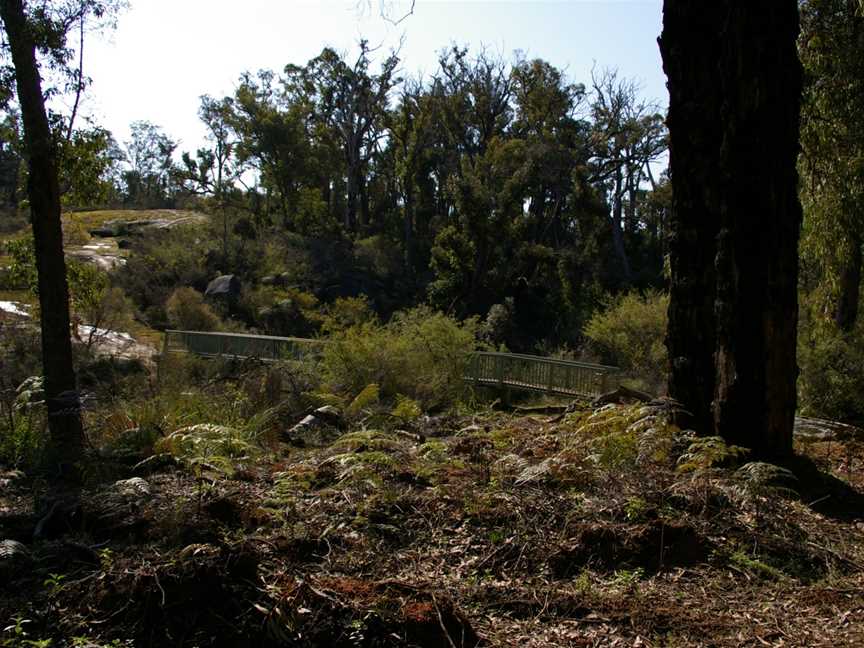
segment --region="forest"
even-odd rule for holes
[[[130,6],[123,0],[0,0],[0,612],[0,646],[443,646],[852,646],[864,643],[864,322],[859,318],[864,237],[864,7],[859,0],[664,1],[658,45],[670,99],[666,106],[649,99],[639,81],[600,61],[580,80],[554,61],[467,44],[441,43],[434,69],[414,73],[401,55],[361,39],[351,54],[323,45],[317,57],[224,80],[234,90],[201,94],[197,115],[207,140],[193,151],[154,118],[132,122],[124,142],[81,108],[90,90],[86,42],[110,36]],[[400,20],[424,21],[422,1]]]

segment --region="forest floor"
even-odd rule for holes
[[[825,440],[798,447],[794,480],[764,465],[736,470],[709,466],[727,455],[691,439],[665,422],[665,404],[643,406],[584,407],[562,416],[485,413],[424,419],[402,429],[375,431],[356,423],[349,431],[323,430],[318,444],[295,437],[246,453],[246,459],[159,456],[133,470],[128,462],[94,462],[86,476],[92,485],[46,518],[45,483],[9,469],[0,476],[0,539],[13,540],[0,563],[0,644],[4,646],[444,646],[864,646],[864,446],[858,441]],[[32,536],[39,520],[45,518],[36,541]]]

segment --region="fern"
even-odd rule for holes
[[[715,436],[696,438],[689,446],[686,452],[679,457],[677,471],[684,473],[697,473],[708,470],[713,467],[726,461],[739,458],[746,454],[748,450],[742,447],[727,444],[721,437]]]

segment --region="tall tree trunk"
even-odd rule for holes
[[[674,192],[670,213],[668,246],[671,272],[667,340],[669,363],[668,390],[671,397],[682,403],[691,415],[680,422],[705,435],[713,435],[714,421],[711,407],[715,386],[714,354],[715,338],[714,302],[715,296],[715,239],[718,231],[720,194],[717,189],[716,163],[721,143],[720,107],[723,93],[717,82],[721,38],[718,29],[723,14],[720,3],[695,3],[689,0],[666,0],[660,45],[670,98],[667,122],[670,134],[670,170]]]
[[[62,463],[73,463],[83,450],[83,434],[71,346],[68,290],[62,237],[60,200],[55,146],[46,113],[34,42],[27,20],[22,0],[0,0],[0,11],[11,51],[16,80],[18,98],[22,114],[29,169],[28,188],[35,247],[41,317],[41,335],[45,392],[51,441]]]
[[[796,0],[724,0],[712,3],[665,0],[661,47],[670,89],[671,174],[674,192],[670,229],[672,277],[668,342],[671,361],[670,394],[692,409],[701,431],[720,435],[728,442],[751,448],[758,458],[782,459],[790,453],[795,410],[798,244],[801,216],[797,193],[798,128],[802,71],[797,56],[798,13]]]
[[[799,29],[797,0],[727,0],[728,11],[724,32],[720,76],[725,96],[721,119],[725,134],[720,152],[721,228],[718,238],[716,315],[718,328],[715,430],[727,441],[753,449],[756,458],[777,459],[790,455],[796,402],[796,364],[798,244],[802,214],[797,189],[797,167],[802,74],[796,46]]]
[[[837,302],[835,312],[835,322],[842,331],[849,332],[854,328],[858,314],[862,267],[862,240],[860,232],[853,228],[847,235],[849,248],[848,254],[844,260],[839,279]]]
[[[413,253],[414,237],[414,213],[415,209],[414,198],[414,191],[412,181],[408,179],[405,181],[403,230],[404,236],[404,245],[405,265],[408,272],[409,276],[413,276],[414,270],[414,257]]]
[[[613,249],[620,262],[622,277],[622,283],[627,287],[631,282],[632,273],[626,250],[623,233],[623,174],[620,166],[616,169],[615,176],[611,221],[611,229]]]

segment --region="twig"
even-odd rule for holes
[[[161,584],[158,576],[158,572],[154,570],[153,574],[155,582],[157,586],[161,593],[162,597],[161,607],[165,608],[166,599],[166,595],[164,590]]]
[[[439,624],[451,648],[457,648],[448,631],[444,623],[443,618],[434,593],[432,593],[433,604],[435,608]]]

